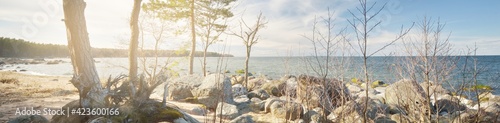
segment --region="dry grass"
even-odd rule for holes
[[[0,83],[5,84],[17,84],[15,85],[19,84],[19,80],[14,78],[9,78],[7,79],[0,79]]]

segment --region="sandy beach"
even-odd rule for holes
[[[43,109],[56,109],[61,107],[71,101],[78,99],[78,94],[77,89],[68,81],[72,78],[68,77],[52,76],[46,76],[28,75],[19,73],[0,71],[0,80],[12,80],[12,82],[6,83],[0,83],[0,122],[6,122],[10,119],[18,117],[15,113],[18,108],[32,108],[40,110]],[[49,119],[53,116],[47,115],[42,115],[48,119]]]

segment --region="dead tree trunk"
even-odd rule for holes
[[[138,66],[137,59],[137,55],[139,32],[138,20],[141,7],[141,4],[142,0],[134,0],[134,4],[131,16],[130,24],[131,34],[130,44],[129,51],[129,79],[133,81],[137,80]]]
[[[78,89],[80,96],[80,106],[90,108],[93,107],[104,107],[106,104],[107,90],[103,89],[98,76],[95,66],[91,51],[86,24],[84,13],[84,10],[87,4],[82,0],[63,0],[63,5],[66,29],[67,30],[68,46],[71,57],[73,67],[74,71],[73,78],[71,81],[74,86]]]

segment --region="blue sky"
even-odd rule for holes
[[[372,50],[379,48],[392,39],[402,25],[408,27],[414,22],[419,21],[425,16],[435,19],[439,18],[446,25],[445,30],[446,34],[451,33],[450,41],[457,51],[457,53],[469,46],[476,44],[479,49],[477,54],[486,55],[500,55],[498,48],[500,44],[500,1],[496,0],[473,1],[437,0],[377,0],[376,8],[387,2],[386,7],[377,19],[382,21],[381,25],[370,38],[374,42],[369,44]],[[236,26],[241,17],[249,23],[254,21],[259,12],[263,12],[263,14],[269,22],[267,28],[261,32],[261,41],[255,45],[252,52],[253,56],[264,56],[309,55],[312,46],[302,35],[309,35],[314,17],[325,16],[328,8],[334,12],[335,22],[339,27],[346,27],[346,19],[352,18],[346,10],[354,10],[358,4],[358,0],[240,0],[234,6],[235,18],[230,19],[229,25],[234,27],[229,30],[237,30]],[[64,24],[61,20],[63,17],[62,0],[0,0],[0,36],[7,37],[21,38],[26,40],[43,43],[67,44]],[[87,0],[86,17],[92,47],[124,48],[123,42],[127,40],[129,31],[128,22],[132,5],[132,0]],[[209,50],[220,51],[224,45],[228,53],[243,57],[245,51],[242,42],[232,36],[223,36],[224,42],[215,45]],[[189,39],[181,36],[169,40],[162,48],[167,49],[176,49]],[[384,55],[398,51],[397,46],[391,46],[376,55]],[[371,4],[375,0],[369,0]]]

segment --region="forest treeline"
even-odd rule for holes
[[[42,58],[65,57],[69,57],[69,51],[67,45],[47,44],[38,43],[27,41],[22,39],[18,39],[5,37],[0,37],[0,57],[6,57],[29,58]],[[128,57],[128,49],[123,49],[101,48],[92,48],[92,53],[94,57]],[[189,51],[164,50],[158,50],[158,57],[183,57],[189,55]],[[149,57],[155,57],[155,50],[142,50],[144,51],[139,50],[140,56]],[[233,57],[233,55],[227,54],[223,54],[212,52],[207,52],[207,57],[222,57],[220,56],[229,57]],[[195,54],[196,57],[200,57],[203,56],[203,52],[197,51]]]

